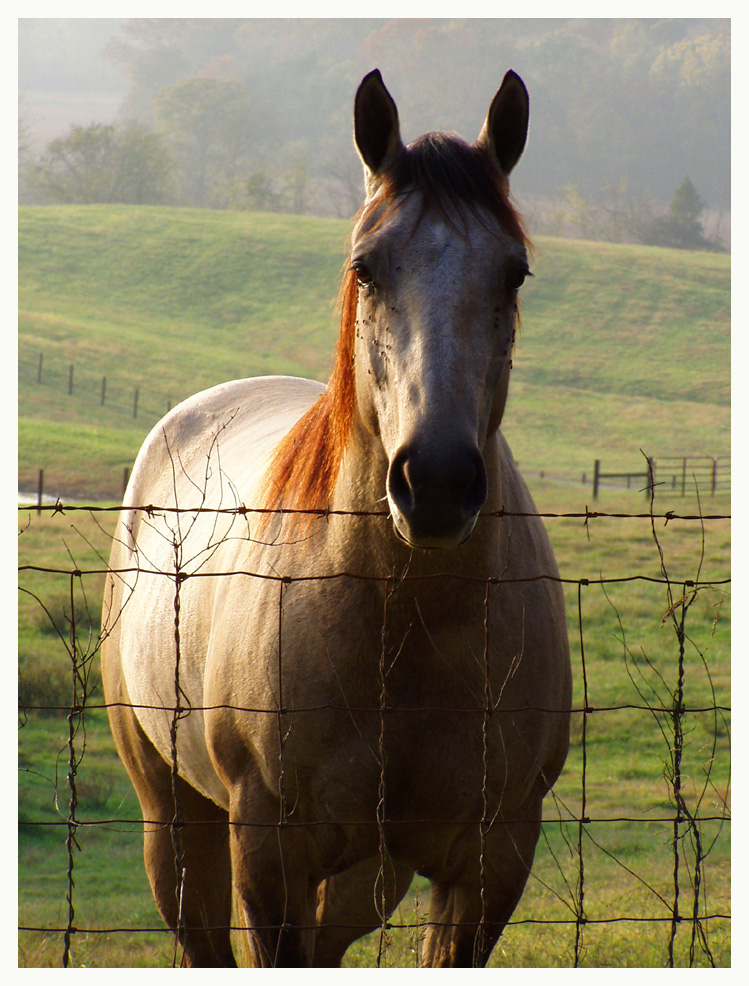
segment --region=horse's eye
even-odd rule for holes
[[[371,273],[365,263],[359,260],[353,260],[350,269],[354,271],[356,275],[358,283],[362,286],[373,286],[373,279]]]
[[[506,281],[508,290],[512,292],[517,292],[523,284],[526,277],[533,276],[529,269],[526,267],[519,267],[508,271]]]

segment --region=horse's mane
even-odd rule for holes
[[[347,263],[339,293],[340,327],[331,374],[326,390],[291,429],[274,450],[261,490],[261,506],[267,510],[324,511],[329,506],[348,441],[355,403],[354,346],[358,291],[356,275]],[[468,144],[456,135],[441,133],[427,133],[402,150],[386,174],[377,197],[363,207],[355,218],[378,225],[415,190],[422,194],[422,215],[429,209],[437,210],[453,227],[465,219],[467,211],[482,219],[486,213],[493,217],[504,231],[526,247],[530,246],[522,218],[511,200],[507,181],[499,172],[490,155],[479,146]],[[308,524],[313,514],[307,513]]]
[[[355,271],[347,271],[342,280],[339,299],[341,321],[332,370],[327,388],[280,442],[274,451],[261,491],[261,503],[266,509],[313,510],[326,508],[333,492],[348,439],[355,398],[353,358],[357,297],[357,283]]]

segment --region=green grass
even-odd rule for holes
[[[350,225],[338,220],[153,208],[75,207],[21,208],[19,219],[19,412],[22,430],[18,478],[23,488],[35,487],[37,471],[43,467],[49,488],[68,494],[119,495],[122,469],[131,463],[147,430],[170,405],[201,389],[229,379],[267,373],[288,373],[326,380],[336,333],[334,303]],[[721,454],[729,449],[730,258],[721,255],[539,238],[533,261],[534,276],[523,289],[523,318],[504,428],[523,468],[578,475],[601,457],[605,469],[640,469],[640,448],[653,457],[688,453]],[[68,395],[68,365],[75,365],[73,396]],[[133,419],[134,390],[140,390],[138,419]],[[39,352],[44,358],[41,385],[37,383]],[[101,383],[107,377],[105,406],[100,405]]]
[[[136,385],[149,382],[176,398],[234,376],[267,372],[311,372],[332,337],[331,310],[344,253],[347,225],[336,221],[165,209],[52,207],[20,210],[21,342],[48,355],[117,375]]]
[[[325,379],[335,336],[333,300],[349,227],[340,221],[146,208],[57,207],[20,211],[19,296],[20,315],[19,484],[34,490],[37,468],[44,467],[47,489],[70,496],[115,498],[146,431],[167,406],[194,391],[237,376],[286,371]],[[730,526],[727,520],[656,522],[645,519],[558,517],[547,520],[564,579],[573,662],[575,708],[617,709],[575,714],[569,762],[544,810],[547,820],[526,894],[490,962],[495,966],[569,966],[574,962],[578,826],[583,794],[583,728],[585,733],[584,907],[581,960],[584,966],[662,966],[668,963],[669,909],[674,897],[672,720],[650,708],[669,708],[678,683],[679,642],[669,610],[688,579],[712,582],[689,600],[682,667],[685,706],[691,710],[730,705],[730,596]],[[604,469],[643,469],[641,449],[654,456],[688,452],[721,453],[729,450],[729,258],[703,254],[541,239],[532,266],[536,275],[524,290],[523,319],[505,428],[542,512],[647,513],[644,495],[604,488],[596,502],[578,480],[601,457]],[[73,964],[94,967],[170,965],[174,947],[163,931],[111,930],[161,927],[144,873],[137,800],[116,755],[103,710],[97,649],[98,611],[115,514],[75,512],[38,517],[32,509],[19,513],[19,563],[62,569],[57,575],[23,568],[19,601],[19,652],[22,700],[26,706],[61,706],[62,712],[26,710],[19,735],[19,925],[60,928],[67,923],[67,850],[69,709],[72,695],[71,623],[75,624],[76,660],[87,676],[87,710],[74,740],[78,820],[73,877]],[[731,796],[728,714],[690,711],[684,717],[682,784],[686,806],[704,816],[721,816]],[[730,823],[704,821],[703,913],[730,914]],[[59,966],[64,949],[61,932],[31,931],[19,935],[19,965]],[[655,512],[729,514],[729,496],[685,496],[660,488]],[[416,965],[421,947],[419,928],[392,928],[381,960],[385,966]],[[420,925],[428,912],[428,885],[418,879],[393,920],[393,925]],[[681,825],[679,906],[688,914],[696,849]],[[730,966],[729,922],[715,918],[707,928],[716,964]],[[382,941],[376,932],[350,949],[346,965],[375,966]],[[681,924],[675,941],[675,963],[689,965],[689,927]],[[673,589],[639,578],[663,575],[654,530]],[[75,364],[74,395],[67,396],[68,364]],[[43,384],[36,383],[39,351],[44,353]],[[134,387],[140,387],[138,419],[132,417]],[[101,379],[107,375],[107,403],[100,405]]]
[[[667,401],[694,401],[728,407],[730,397],[726,365],[730,334],[728,298],[730,257],[661,249],[541,238],[533,268],[538,272],[524,293],[524,311],[531,336],[527,383]],[[521,347],[518,362],[522,365],[525,346]],[[681,359],[674,358],[677,346]]]

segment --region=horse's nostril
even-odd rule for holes
[[[463,504],[463,511],[468,516],[472,516],[479,511],[486,501],[488,489],[486,470],[481,454],[475,449],[471,470],[472,477],[466,488],[466,492]]]
[[[404,514],[408,514],[412,508],[413,494],[410,479],[407,471],[408,469],[409,454],[407,448],[401,448],[391,462],[388,477],[388,494],[395,504]]]
[[[480,510],[487,497],[487,478],[483,459],[477,448],[469,446],[440,446],[436,452],[413,443],[401,447],[392,460],[388,476],[388,495],[394,509],[414,532],[419,531],[428,535],[443,536],[458,535]]]

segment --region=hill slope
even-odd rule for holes
[[[41,467],[57,491],[117,496],[122,468],[130,464],[146,431],[172,402],[226,379],[265,373],[291,373],[325,380],[336,333],[334,303],[349,228],[348,223],[307,217],[149,208],[75,207],[21,208],[19,219],[19,406],[20,426],[19,483],[28,487]],[[523,290],[523,323],[504,428],[524,468],[579,473],[600,457],[627,469],[640,467],[639,447],[654,455],[729,451],[730,257],[631,246],[539,239],[532,265],[535,276]],[[73,364],[73,394],[67,394]]]

